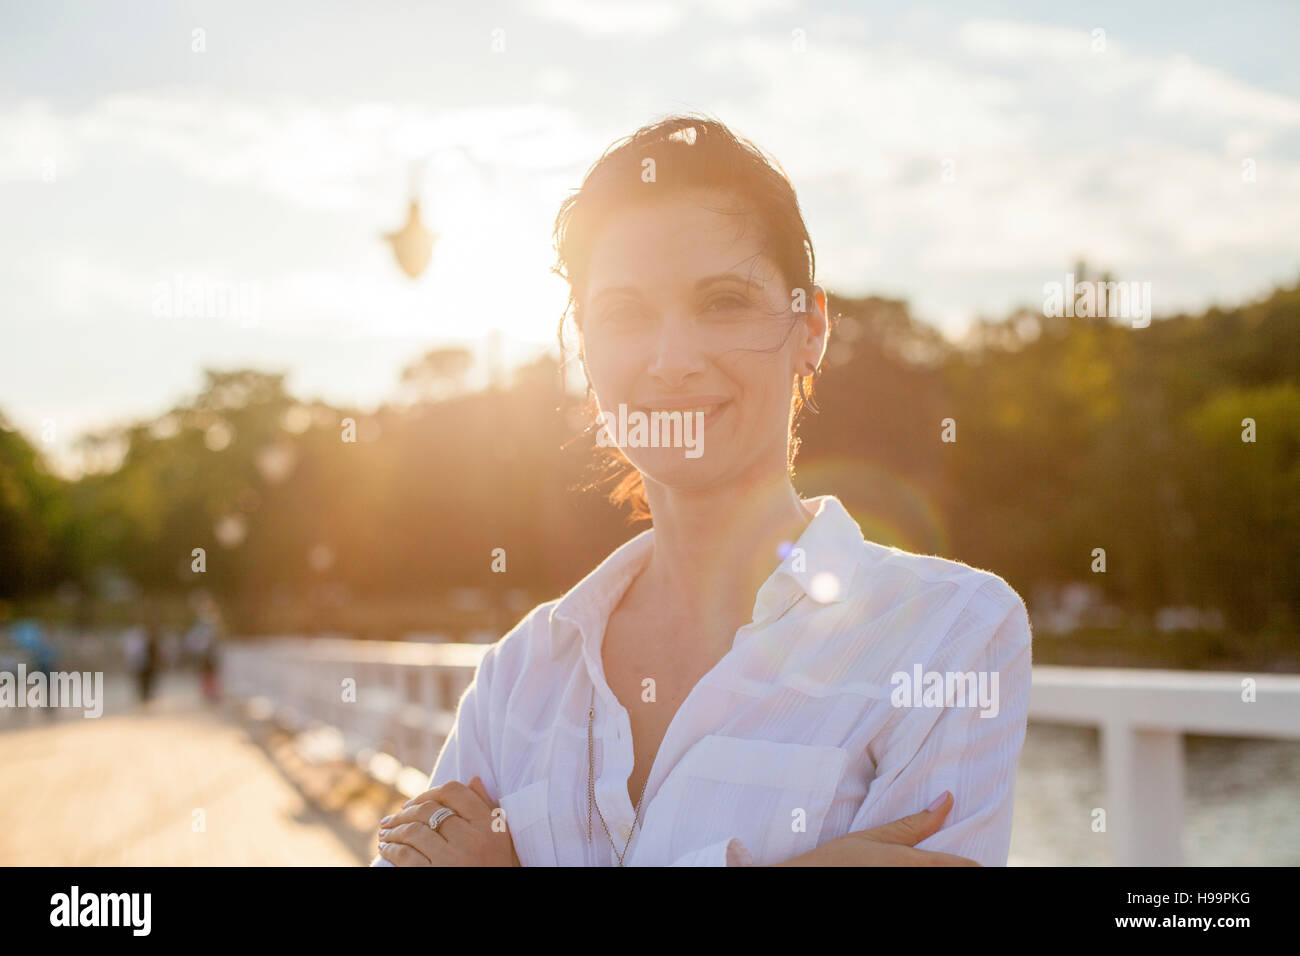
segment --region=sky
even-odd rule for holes
[[[431,348],[462,343],[482,353],[492,333],[507,366],[552,350],[567,288],[552,269],[554,215],[589,167],[613,141],[673,112],[706,111],[773,154],[793,181],[816,249],[818,281],[833,292],[906,298],[916,316],[958,339],[972,319],[1041,305],[1044,289],[1081,259],[1124,280],[1150,282],[1155,316],[1247,301],[1300,278],[1300,3],[984,3],[891,4],[770,0],[517,0],[509,3],[139,2],[128,5],[0,0],[0,412],[69,472],[71,440],[86,430],[157,415],[198,392],[204,368],[280,370],[295,396],[371,408],[395,397],[401,369]],[[414,282],[402,274],[382,236],[403,224],[413,184],[436,240],[431,267]]]

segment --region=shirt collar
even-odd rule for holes
[[[619,547],[560,599],[552,610],[550,624],[551,656],[554,661],[560,657],[567,639],[576,635],[591,635],[604,624],[636,575],[644,568],[652,552],[653,527],[637,535]]]
[[[804,593],[819,605],[835,604],[846,599],[864,543],[860,527],[834,495],[825,495],[806,500],[814,508],[813,518],[780,563],[757,592],[752,623],[758,623],[775,614],[782,613]],[[653,527],[624,543],[560,599],[550,614],[551,659],[558,659],[567,639],[579,634],[590,638],[606,621],[630,584],[649,559],[653,546]]]
[[[824,605],[839,603],[847,598],[854,572],[862,552],[864,540],[860,527],[834,495],[824,495],[807,501],[814,506],[814,517],[778,567],[759,590],[754,607],[754,621],[759,622],[786,603],[797,592],[808,595],[815,603]]]

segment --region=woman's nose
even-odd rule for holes
[[[703,371],[707,363],[703,343],[698,331],[689,319],[667,316],[660,323],[653,344],[654,351],[648,372],[672,388],[683,383],[690,375]]]

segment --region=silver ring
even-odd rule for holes
[[[450,817],[456,815],[455,811],[446,807],[439,807],[431,816],[427,824],[436,832],[441,823]]]

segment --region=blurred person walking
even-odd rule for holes
[[[201,689],[205,701],[211,704],[219,703],[217,635],[214,624],[201,615],[185,637],[186,648],[199,673]]]
[[[156,609],[150,609],[144,627],[131,635],[131,642],[128,646],[128,661],[134,672],[139,700],[143,704],[147,704],[153,694],[155,678],[159,669],[161,652],[158,613]]]
[[[15,643],[31,656],[31,674],[40,673],[45,675],[47,688],[51,689],[43,698],[39,708],[45,712],[47,719],[54,719],[57,715],[51,701],[57,663],[57,652],[54,646],[44,633],[40,621],[34,618],[27,618],[14,623],[12,630]]]

